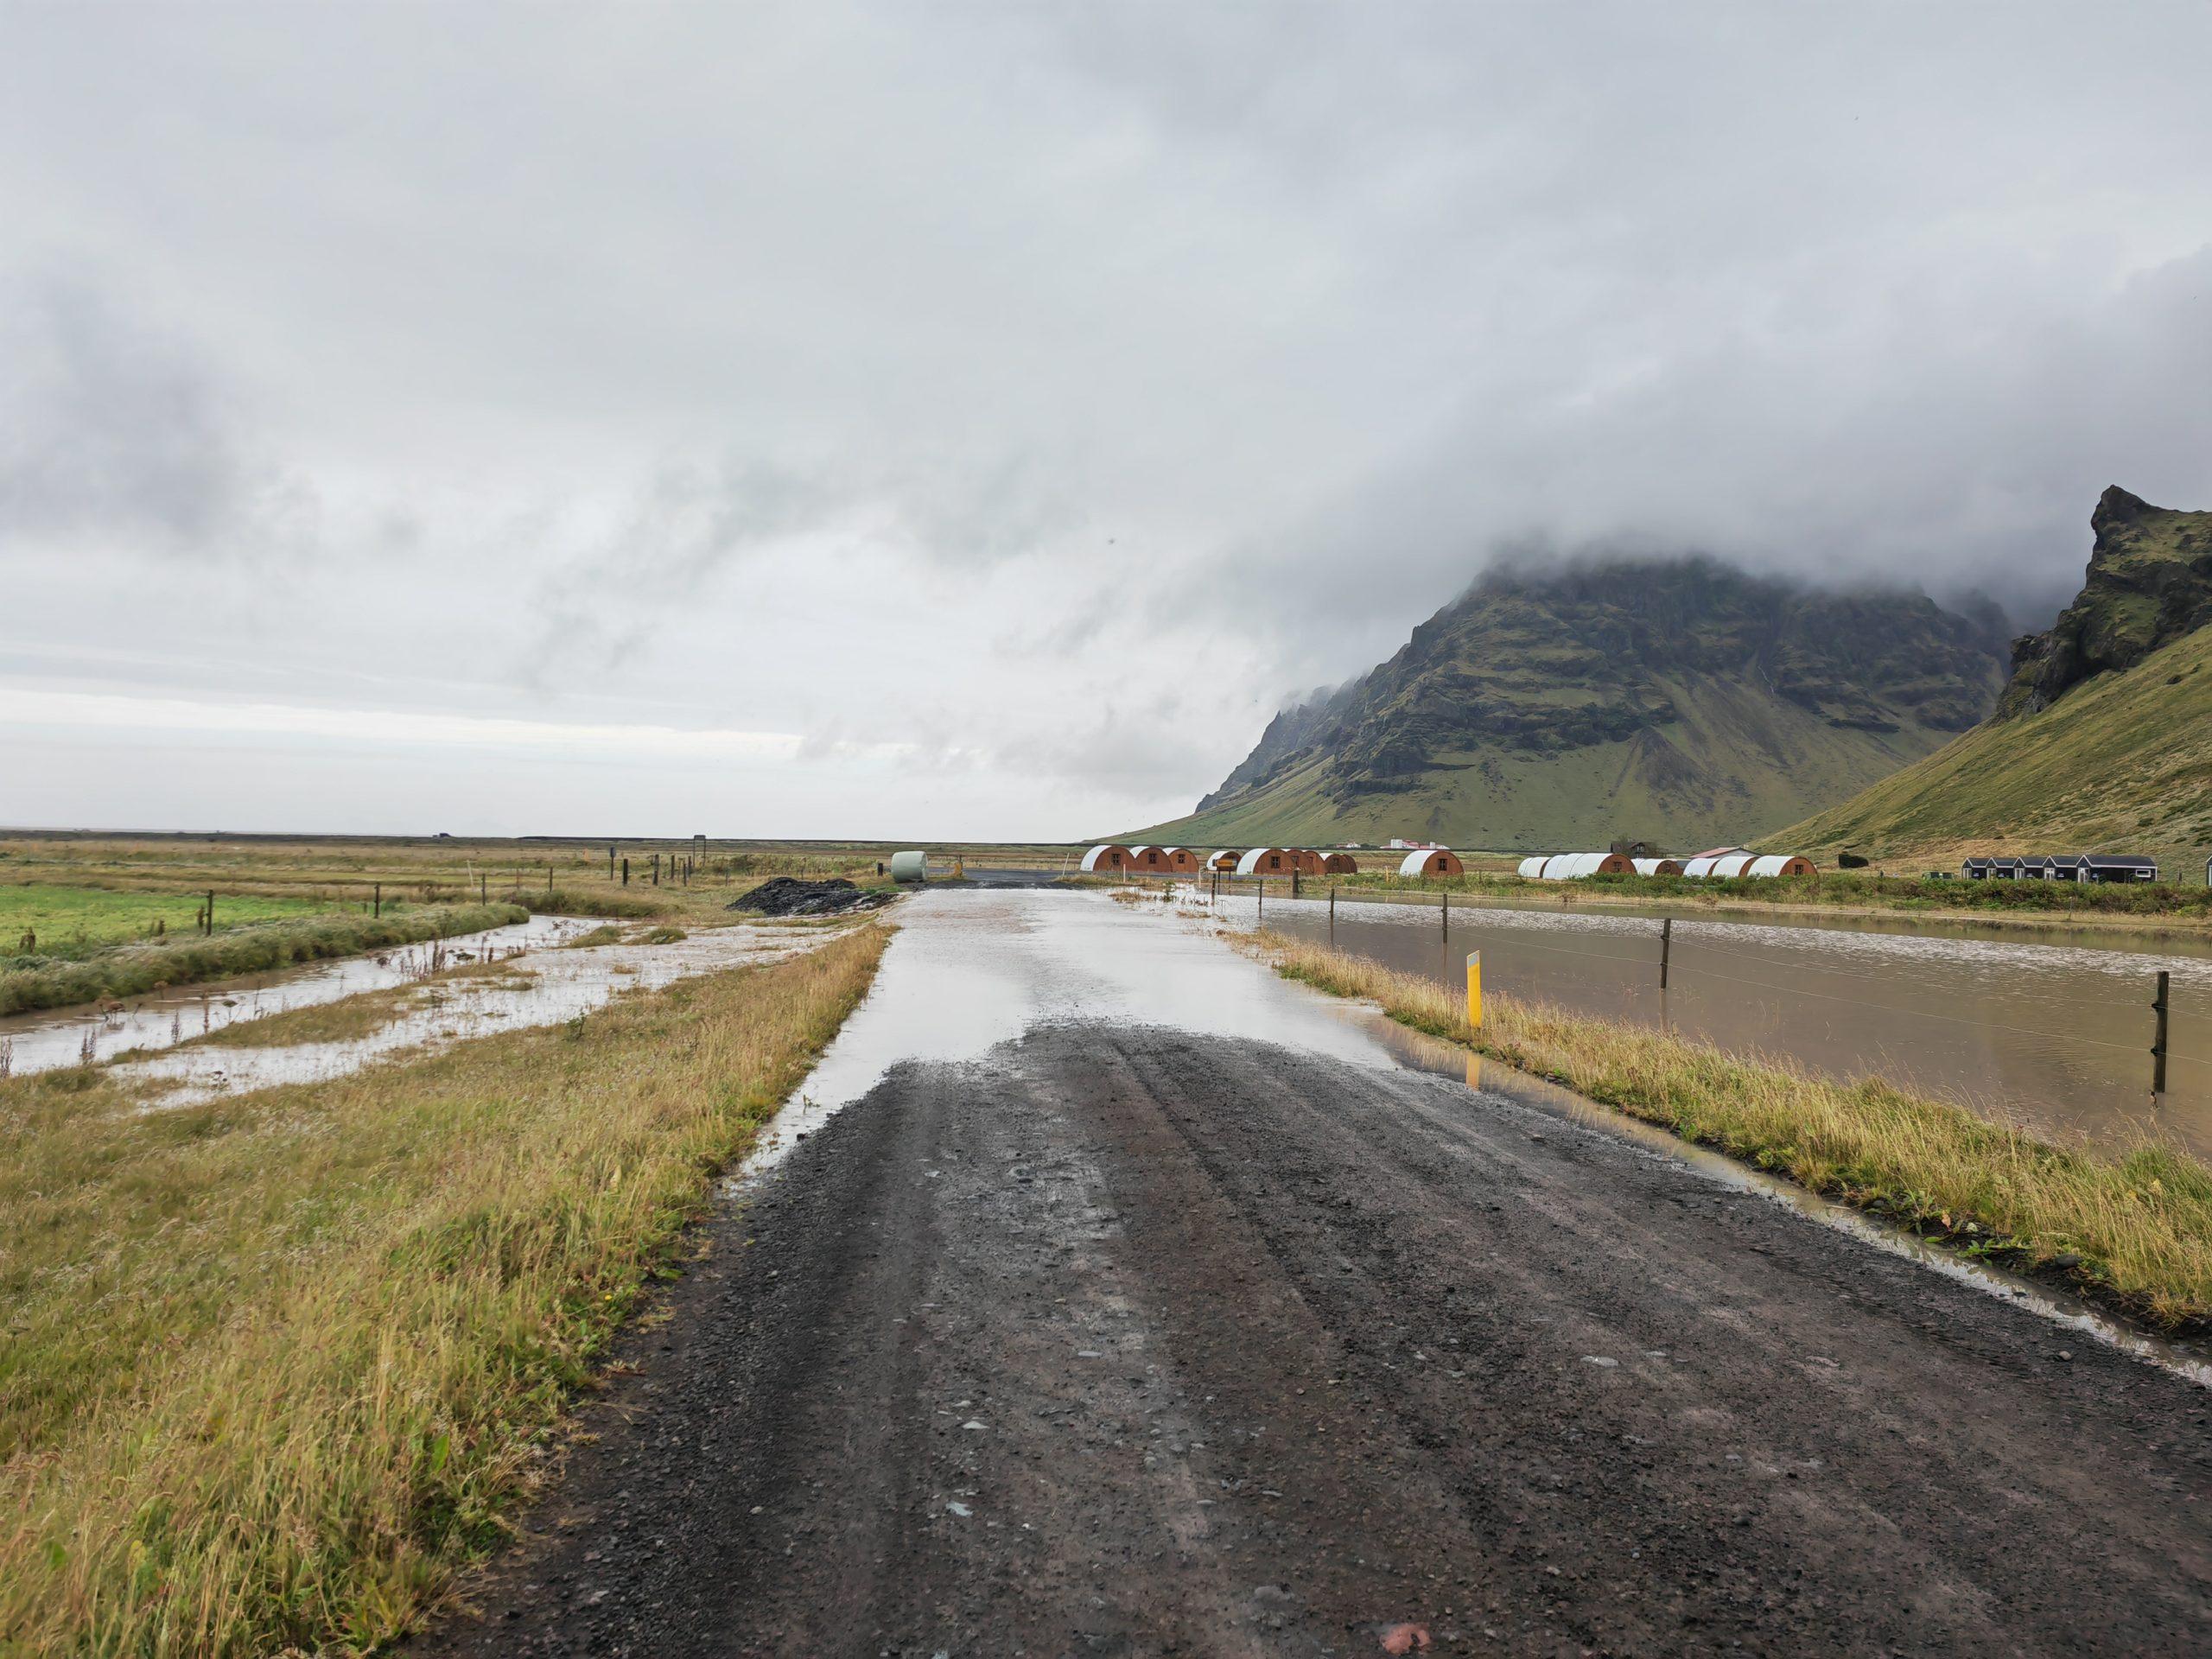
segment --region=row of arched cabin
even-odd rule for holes
[[[1745,877],[1810,877],[1817,874],[1810,861],[1796,855],[1760,855],[1738,851],[1700,855],[1686,861],[1668,858],[1633,857],[1618,853],[1561,854],[1526,857],[1519,863],[1517,874],[1527,880],[1565,880],[1610,874],[1677,875],[1695,880]]]
[[[1247,877],[1310,876],[1357,873],[1361,866],[1352,854],[1344,850],[1269,847],[1217,850],[1202,856],[1185,848],[1103,843],[1088,849],[1079,868],[1086,874],[1166,876],[1215,873]],[[1464,863],[1446,849],[1434,848],[1410,850],[1403,857],[1397,874],[1410,877],[1455,876],[1464,873]]]

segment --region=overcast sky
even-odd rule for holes
[[[1371,666],[1497,556],[1540,561],[1587,544],[1701,550],[1821,581],[1986,588],[2037,626],[2078,582],[2095,494],[2114,482],[2163,505],[2212,507],[2212,6],[1095,4],[804,3],[689,8],[0,4],[0,823],[370,831],[1071,837],[1156,821],[1218,782],[1287,695]]]

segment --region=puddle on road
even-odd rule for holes
[[[1757,1196],[2210,1389],[2212,1363],[2200,1351],[2126,1329],[2080,1300],[1966,1259],[1862,1214],[1525,1074],[1401,1027],[1372,1004],[1333,998],[1287,981],[1224,945],[1214,918],[1185,925],[1169,905],[1122,906],[1095,892],[925,892],[910,900],[870,995],[724,1190],[734,1194],[782,1162],[799,1140],[870,1090],[898,1063],[969,1061],[1034,1027],[1095,1020],[1267,1042],[1376,1068],[1412,1067],[1581,1122],[1694,1169],[1719,1185]]]
[[[1370,1039],[1341,1019],[1319,1020],[1291,985],[1229,957],[1217,944],[1185,929],[1138,922],[1100,893],[1049,890],[927,891],[909,899],[870,996],[849,1020],[797,1097],[776,1118],[736,1179],[747,1179],[780,1161],[799,1138],[873,1087],[896,1063],[970,1060],[1034,1027],[1097,1020],[1268,1041],[1373,1066],[1396,1063]]]
[[[741,965],[768,963],[817,948],[840,930],[773,928],[740,925],[695,931],[683,939],[655,944],[613,944],[537,950],[514,961],[515,975],[448,977],[422,982],[385,1025],[360,1037],[276,1046],[193,1045],[114,1064],[112,1073],[124,1083],[149,1084],[161,1090],[148,1104],[159,1110],[276,1085],[328,1080],[403,1051],[432,1049],[499,1032],[562,1023],[602,1006],[620,992],[657,989],[679,979]],[[598,925],[588,919],[563,931],[565,938]]]
[[[419,982],[441,964],[500,959],[571,938],[599,924],[597,918],[535,915],[523,923],[290,969],[173,988],[130,999],[127,1009],[106,1015],[85,1007],[0,1017],[0,1045],[6,1045],[10,1071],[20,1074],[105,1060],[127,1051],[163,1048],[243,1021]]]

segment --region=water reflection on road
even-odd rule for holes
[[[1852,918],[1753,923],[1675,917],[1668,990],[1658,987],[1660,911],[1527,909],[1453,902],[1447,936],[1439,906],[1338,900],[1332,922],[1326,899],[1282,899],[1268,897],[1266,925],[1457,986],[1469,951],[1481,951],[1485,988],[1675,1030],[1733,1049],[1784,1055],[1834,1076],[1871,1075],[2024,1123],[2048,1135],[2125,1141],[2150,1128],[2212,1155],[2212,944],[2107,930],[2034,933],[1950,923]],[[2160,969],[2172,978],[2168,1093],[2152,1101],[2152,994]],[[1220,915],[1233,925],[1251,926],[1256,906],[1240,896],[1220,901]]]

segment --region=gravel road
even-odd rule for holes
[[[2212,1645],[2212,1394],[1588,1123],[1392,1064],[1325,1005],[1166,919],[1123,914],[1093,894],[937,894],[910,908],[880,986],[821,1074],[853,1095],[707,1229],[707,1252],[632,1351],[528,1534],[419,1652],[512,1655],[1659,1653],[2190,1653]],[[957,1005],[954,1039],[922,1014]]]

